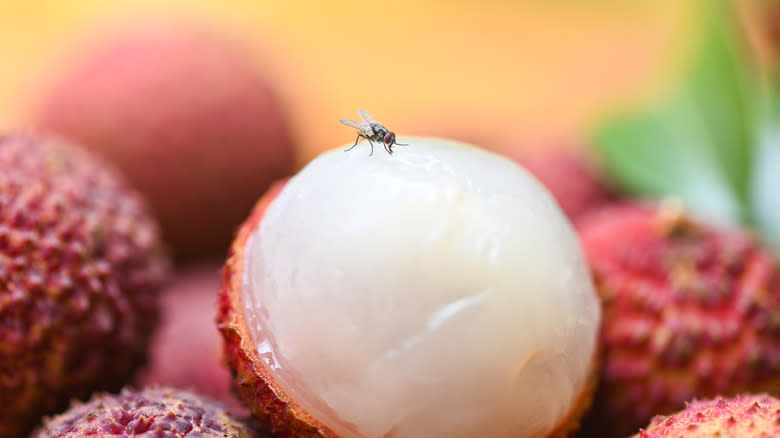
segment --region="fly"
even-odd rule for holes
[[[386,128],[376,120],[376,118],[366,111],[361,109],[357,111],[362,121],[357,121],[345,119],[338,120],[343,124],[357,129],[357,137],[355,143],[345,151],[353,149],[359,142],[361,138],[367,139],[371,146],[371,151],[369,155],[370,157],[373,153],[374,142],[381,142],[388,153],[392,155],[393,152],[392,147],[396,145],[406,146],[407,144],[397,143],[395,134]]]

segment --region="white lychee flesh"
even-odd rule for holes
[[[348,152],[339,149],[323,153],[292,178],[273,202],[248,241],[243,293],[259,356],[279,387],[317,421],[344,437],[544,437],[567,417],[586,385],[594,355],[601,309],[574,231],[549,193],[533,177],[511,161],[467,145],[434,139],[405,138],[391,156],[378,146],[370,157],[367,143]]]

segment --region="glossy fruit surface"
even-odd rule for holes
[[[243,400],[280,436],[469,436],[505,434],[549,436],[565,433],[588,403],[600,308],[574,233],[551,195],[522,168],[499,156],[458,143],[435,139],[401,138],[392,156],[378,148],[370,158],[367,143],[349,152],[335,150],[321,155],[283,186],[267,194],[237,234],[225,271],[219,322]]]

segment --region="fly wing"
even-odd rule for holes
[[[375,117],[365,110],[359,108],[358,112],[361,118],[362,119],[366,122],[373,124],[381,124],[377,121]]]
[[[366,122],[350,120],[346,119],[339,119],[340,122],[346,125],[354,128],[359,129],[363,128],[366,124]]]

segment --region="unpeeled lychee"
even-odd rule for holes
[[[750,438],[774,438],[780,436],[780,400],[765,394],[751,395],[747,394],[729,398],[719,396],[710,400],[693,400],[683,410],[672,415],[654,417],[649,426],[631,438],[712,438],[719,437]]]
[[[128,380],[144,358],[149,337],[155,327],[159,290],[167,272],[167,260],[162,251],[157,227],[139,196],[113,171],[81,150],[57,140],[26,134],[0,136],[0,312],[0,437],[20,437],[36,423],[41,415],[62,409],[71,398],[88,396],[95,389],[117,389]]]
[[[223,362],[222,340],[215,326],[217,294],[221,284],[220,265],[215,263],[203,263],[177,270],[169,286],[161,293],[161,323],[152,340],[148,363],[137,376],[136,384],[141,387],[153,385],[161,385],[193,390],[223,402],[234,412],[244,412],[243,407],[230,391],[231,376],[227,367]]]
[[[180,23],[148,26],[140,23],[107,37],[73,57],[39,99],[31,122],[38,127],[58,133],[76,141],[117,165],[150,202],[162,225],[164,238],[178,258],[225,254],[236,226],[246,217],[258,195],[264,192],[272,181],[291,172],[294,164],[293,140],[280,101],[267,76],[258,69],[250,52],[218,32]]]
[[[576,221],[586,213],[612,201],[612,195],[606,186],[597,176],[593,168],[588,165],[585,158],[585,152],[581,150],[577,151],[552,144],[552,145],[541,144],[510,152],[509,156],[514,159],[542,182],[551,193],[569,218]]]
[[[216,402],[192,392],[163,387],[153,387],[137,391],[126,389],[117,395],[105,394],[94,395],[87,403],[75,403],[67,412],[45,420],[44,425],[30,438],[79,438],[87,436],[112,437],[183,438],[251,438],[260,436],[251,427],[229,413],[223,406]]]
[[[603,208],[579,221],[579,234],[593,272],[595,282],[604,302],[604,319],[601,337],[603,360],[600,384],[589,425],[592,430],[600,430],[599,436],[625,436],[636,431],[655,414],[668,414],[682,408],[684,402],[694,397],[712,397],[719,394],[731,395],[743,392],[780,392],[780,277],[773,257],[746,232],[736,229],[723,229],[696,222],[675,204],[650,205],[627,203]]]
[[[245,402],[275,435],[286,437],[381,437],[566,436],[588,405],[600,308],[573,230],[548,192],[524,170],[507,159],[461,144],[435,139],[405,138],[393,154],[335,150],[322,154],[283,186],[272,188],[238,232],[227,263],[221,296],[219,322],[238,389]]]

